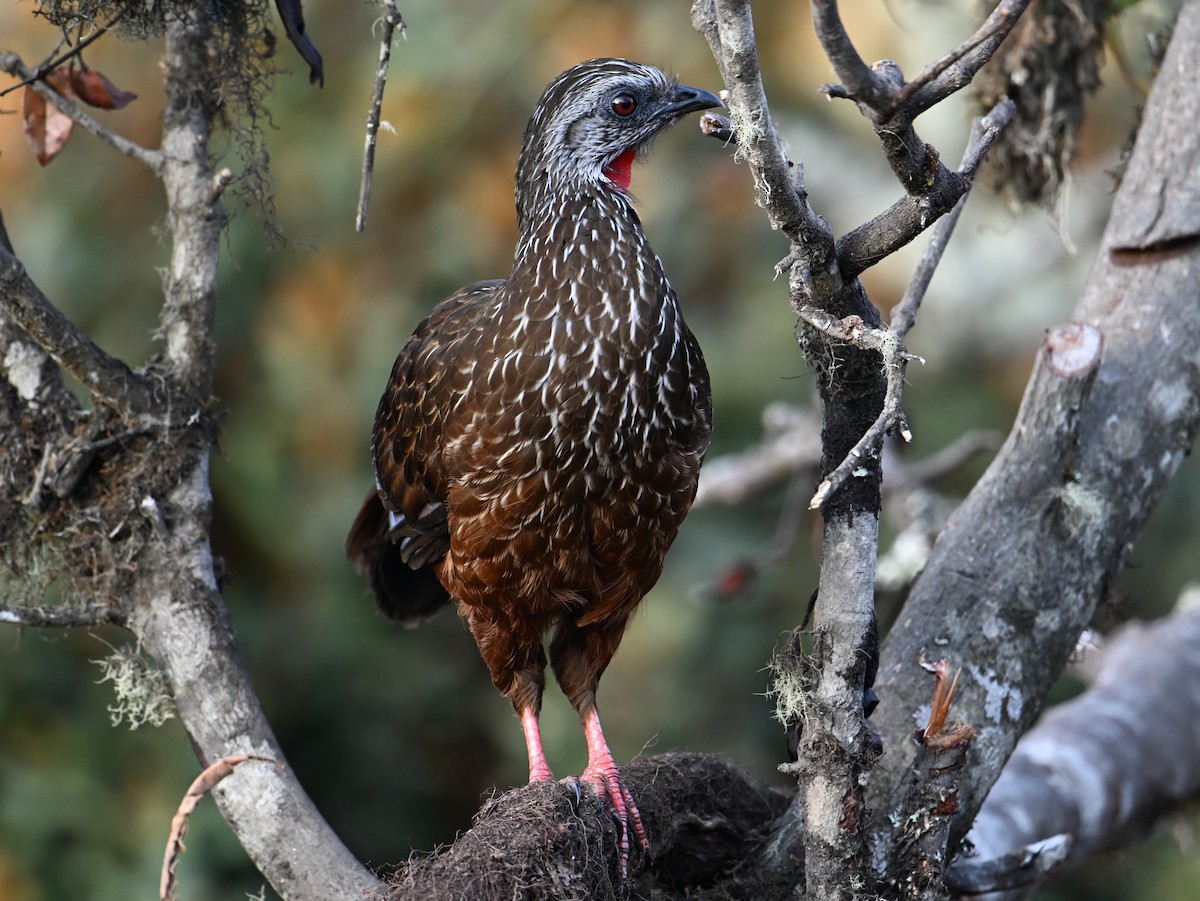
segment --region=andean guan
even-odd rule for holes
[[[557,680],[582,720],[590,757],[581,778],[609,803],[621,825],[621,870],[627,867],[631,830],[644,848],[647,842],[639,811],[619,772],[601,730],[594,692],[634,610],[660,576],[666,554],[693,500],[711,429],[711,394],[705,361],[627,194],[633,161],[660,131],[691,112],[722,105],[713,93],[678,84],[655,68],[609,57],[581,63],[562,73],[547,86],[526,128],[515,177],[519,239],[508,278],[470,284],[437,305],[399,353],[376,415],[372,448],[378,487],[365,500],[346,541],[347,556],[367,574],[382,611],[413,626],[451,599],[466,619],[497,688],[513,702],[525,733],[531,781],[552,780],[537,724],[545,680],[544,634],[554,628],[549,657]]]

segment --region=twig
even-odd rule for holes
[[[893,93],[877,72],[867,65],[854,46],[841,20],[836,0],[813,0],[811,6],[815,32],[842,85],[823,85],[821,91],[832,97],[851,99],[874,108],[884,108],[892,102]]]
[[[974,35],[945,57],[927,67],[908,85],[901,89],[900,101],[906,106],[910,114],[915,117],[970,83],[974,76],[991,57],[1025,12],[1030,0],[1002,0]],[[938,66],[949,59],[945,66]]]
[[[929,240],[903,297],[890,313],[890,325],[898,340],[903,341],[914,324],[922,300],[964,206],[966,195],[964,194],[949,213],[939,219],[931,231]],[[985,117],[975,119],[959,172],[961,177],[973,179],[987,152],[1000,132],[1011,120],[1015,107],[1011,100],[1004,99]]]
[[[0,605],[0,623],[32,628],[86,628],[106,624],[122,626],[126,623],[125,614],[119,608],[103,604],[89,604],[84,606],[51,605],[23,606]]]
[[[837,466],[820,484],[809,504],[809,509],[820,509],[853,476],[870,472],[865,466],[867,458],[878,458],[885,435],[895,428],[906,443],[912,439],[901,405],[904,380],[907,364],[910,359],[923,360],[906,352],[900,342],[889,331],[883,331],[889,338],[880,349],[884,362],[887,384],[883,407],[876,419]]]
[[[401,36],[405,36],[406,26],[393,0],[384,0],[385,12],[381,20],[382,31],[379,60],[368,114],[360,192],[355,227],[356,231],[361,232],[365,229],[367,210],[371,191],[377,135],[381,122],[381,107],[390,64],[391,47],[395,30],[399,29]]]
[[[39,73],[27,67],[15,53],[0,51],[0,69],[17,77],[75,122],[124,155],[146,166],[157,176],[161,175],[163,158],[161,152],[143,147],[107,128],[75,104],[46,84]]]
[[[902,409],[903,386],[908,362],[918,358],[904,351],[903,340],[914,324],[922,300],[960,215],[967,196],[965,192],[949,213],[938,220],[902,300],[892,311],[890,329],[856,329],[844,338],[835,329],[820,329],[825,333],[867,349],[879,350],[883,357],[887,386],[883,408],[874,422],[846,456],[819,486],[810,503],[810,509],[818,509],[861,468],[865,459],[879,455],[885,435],[896,429],[907,443],[911,438]],[[984,118],[975,121],[958,176],[969,186],[988,149],[1013,113],[1013,102],[1004,100]],[[805,320],[821,328],[806,315]]]
[[[161,399],[150,380],[132,372],[124,362],[105,353],[80,329],[55,307],[33,282],[18,258],[0,247],[0,306],[67,372],[80,381],[89,392],[120,410],[141,414],[161,412]]]
[[[977,30],[973,35],[941,58],[927,65],[917,76],[902,87],[897,96],[897,102],[904,103],[916,92],[939,77],[948,69],[991,38],[998,36],[1002,40],[1016,23],[1028,0],[1014,4],[1019,8],[1014,11],[1006,8],[1015,5],[1011,3],[1001,3]],[[990,51],[983,59],[990,58]]]
[[[49,73],[71,59],[80,56],[83,50],[102,36],[120,21],[129,9],[130,5],[126,4],[106,23],[81,40],[68,51],[56,57],[52,53],[50,58],[40,64],[32,70],[30,76],[7,88],[0,92],[1,97],[44,78]],[[64,36],[57,46],[61,47],[63,43],[70,41]]]

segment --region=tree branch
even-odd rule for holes
[[[379,59],[368,113],[359,199],[355,227],[356,231],[361,232],[365,229],[367,211],[371,190],[377,137],[381,122],[381,107],[390,64],[391,49],[395,31],[399,30],[401,36],[405,36],[405,24],[393,0],[384,0],[384,13],[379,21],[382,29]]]
[[[810,503],[810,509],[818,509],[860,469],[865,457],[879,455],[886,435],[896,430],[906,443],[912,438],[901,406],[908,362],[914,359],[925,362],[905,351],[903,341],[915,321],[922,300],[966,201],[965,192],[948,214],[938,219],[904,296],[892,313],[892,326],[873,337],[871,348],[881,351],[887,384],[883,408],[875,421],[838,465],[820,484]],[[1012,115],[1013,104],[1005,100],[986,117],[975,120],[959,175],[968,174],[971,181],[989,146]]]
[[[1024,13],[1030,0],[1002,0],[974,34],[953,51],[926,68],[900,90],[897,100],[906,107],[914,118],[970,83],[978,72],[992,57]]]
[[[1019,743],[976,818],[969,836],[973,851],[954,862],[947,879],[958,890],[991,890],[995,887],[976,883],[979,862],[1010,855],[1012,851],[1062,834],[1068,837],[1070,850],[1062,862],[1069,866],[1091,856],[1145,839],[1156,823],[1200,795],[1200,731],[1193,727],[1200,719],[1200,694],[1190,688],[1200,683],[1200,589],[1194,587],[1181,598],[1175,613],[1151,624],[1129,624],[1110,638],[1101,652],[1095,684],[1081,696],[1050,709]]]
[[[1102,246],[1069,330],[1103,335],[1103,356],[1090,391],[1084,390],[1087,371],[1075,361],[1063,369],[1054,360],[1078,342],[1059,343],[1070,335],[1055,329],[1032,378],[1017,421],[1004,448],[943,533],[883,649],[881,697],[885,699],[876,715],[886,735],[904,734],[922,703],[916,666],[933,640],[944,643],[937,651],[964,666],[966,675],[959,689],[959,715],[980,730],[962,786],[955,835],[964,833],[1022,733],[1028,728],[1141,529],[1200,428],[1200,373],[1192,336],[1200,333],[1200,248],[1194,211],[1200,207],[1200,184],[1192,175],[1200,166],[1200,95],[1185,63],[1200,53],[1200,2],[1189,0],[1184,6],[1113,208]],[[887,831],[889,817],[903,816],[896,794],[911,776],[912,748],[893,740],[870,788],[878,828]],[[1121,250],[1138,247],[1135,264],[1125,263]]]
[[[875,130],[886,158],[907,195],[871,222],[851,232],[838,242],[837,260],[845,278],[852,278],[908,243],[942,215],[952,209],[970,187],[976,163],[967,163],[959,173],[951,172],[941,163],[936,150],[922,141],[912,125],[916,117],[934,103],[966,84],[1009,32],[1029,0],[1004,0],[973,38],[925,69],[916,81],[920,91],[906,84],[897,64],[886,59],[868,68],[854,48],[842,23],[835,0],[821,0],[812,4],[814,29],[843,84],[823,86],[822,90],[833,97],[853,99]]]
[[[0,70],[17,77],[76,123],[124,155],[144,165],[157,176],[161,173],[163,158],[162,153],[144,147],[107,128],[67,98],[57,92],[42,80],[41,70],[35,71],[26,66],[14,52],[0,52]]]
[[[919,194],[909,194],[895,202],[890,208],[842,237],[837,243],[837,258],[845,273],[856,276],[909,243],[931,225],[956,208],[972,187],[978,170],[989,148],[1013,116],[1012,102],[1004,101],[997,105],[973,132],[972,137],[975,142],[965,154],[959,171],[951,171],[939,162],[935,171]]]
[[[160,415],[164,410],[163,393],[150,379],[132,372],[125,363],[105,353],[81,330],[61,313],[36,286],[17,257],[0,246],[0,307],[22,328],[67,372],[79,381],[87,390],[119,411],[127,411],[136,415]]]
[[[285,760],[251,684],[219,592],[210,542],[212,499],[209,475],[210,435],[205,441],[179,442],[170,463],[180,474],[167,489],[154,497],[148,528],[152,537],[140,551],[130,601],[129,626],[144,648],[155,657],[170,687],[180,717],[203,764],[242,754]],[[222,61],[210,53],[218,25],[201,6],[186,0],[171,0],[166,15],[166,86],[162,177],[168,205],[166,220],[172,241],[161,324],[166,343],[163,366],[167,378],[200,404],[209,400],[215,359],[212,337],[220,234],[224,220],[218,201],[222,176],[214,175],[209,156],[215,112],[220,101],[215,69]],[[379,883],[357,862],[319,814],[289,767],[240,768],[213,792],[219,808],[254,863],[283,897],[291,899],[359,898],[380,888]]]
[[[68,628],[77,627],[88,628],[104,624],[125,625],[126,618],[122,610],[107,604],[98,604],[81,606],[45,605],[26,606],[22,605],[13,606],[0,604],[0,623],[32,628]]]

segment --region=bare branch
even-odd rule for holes
[[[860,471],[865,457],[878,457],[885,436],[895,430],[907,443],[911,438],[902,408],[903,389],[908,362],[916,358],[904,351],[903,340],[915,322],[920,304],[957,222],[967,196],[965,191],[950,212],[937,221],[904,296],[892,313],[892,327],[888,330],[870,330],[871,344],[865,345],[852,336],[847,339],[859,346],[880,350],[888,383],[883,408],[875,421],[838,465],[822,482],[810,503],[810,509],[818,509],[845,484],[854,473]],[[969,186],[988,148],[1012,114],[1013,103],[1006,101],[997,106],[988,116],[975,121],[959,174]]]
[[[897,96],[897,101],[905,106],[909,114],[914,118],[970,83],[978,71],[992,56],[1023,14],[1030,0],[1003,0],[973,35],[948,54],[928,66],[911,81],[904,85]]]
[[[1122,265],[1111,251],[1194,234],[1200,184],[1194,176],[1200,157],[1200,98],[1188,65],[1200,43],[1200,2],[1184,4],[1111,213],[1102,248],[1074,314],[1076,336],[1097,335],[1084,344],[1055,329],[1032,377],[1021,411],[1006,444],[941,536],[884,646],[879,694],[889,700],[875,715],[886,735],[906,731],[924,700],[913,688],[917,660],[932,636],[954,634],[955,657],[975,676],[959,689],[960,714],[979,729],[974,766],[963,781],[955,834],[964,834],[1020,736],[1037,717],[1043,701],[1150,514],[1200,430],[1200,407],[1164,400],[1200,394],[1200,367],[1196,366],[1194,334],[1200,333],[1200,283],[1196,281],[1197,247],[1148,255],[1136,265]],[[895,796],[911,773],[912,749],[903,742],[889,742],[870,788],[881,829],[896,808]],[[1055,628],[1027,628],[1050,616]],[[1062,366],[1048,365],[1066,351]]]
[[[124,155],[144,165],[157,176],[161,175],[163,160],[161,152],[144,147],[107,128],[75,104],[46,84],[39,73],[27,67],[15,53],[0,51],[0,70],[17,77],[76,123]]]
[[[81,330],[61,313],[36,286],[17,257],[0,246],[0,305],[63,369],[81,382],[86,389],[118,410],[139,414],[159,413],[162,409],[162,398],[150,380],[131,371],[125,363],[105,353]]]
[[[728,454],[708,460],[702,470],[693,508],[711,505],[736,505],[744,502],[761,491],[805,468],[816,470],[821,460],[820,431],[819,417],[812,411],[781,403],[772,403],[763,410],[762,418],[766,435],[760,444],[737,453]]]
[[[772,227],[781,230],[793,241],[804,245],[809,268],[815,276],[829,278],[828,268],[833,259],[832,235],[827,224],[809,208],[805,194],[797,189],[795,166],[787,159],[770,116],[762,83],[749,3],[745,0],[695,0],[692,7],[692,24],[708,41],[729,90],[728,103],[736,137],[753,173],[758,201],[766,211]],[[831,283],[840,285],[840,278]]]
[[[365,229],[367,210],[371,191],[376,143],[381,121],[381,107],[389,70],[392,42],[397,28],[403,38],[406,32],[406,26],[393,0],[384,0],[385,12],[379,21],[382,29],[379,59],[368,113],[360,191],[355,227],[356,231],[361,232]]]
[[[841,20],[836,0],[813,0],[811,5],[814,30],[842,84],[822,86],[822,91],[832,97],[851,99],[876,109],[882,110],[892,105],[895,92],[886,79],[880,76],[879,72],[866,64],[854,46]]]
[[[928,241],[903,297],[890,313],[890,327],[902,342],[915,323],[919,308],[965,204],[965,193],[951,211],[940,219],[931,230]],[[973,178],[989,148],[1001,130],[1011,119],[1014,107],[1011,101],[1004,101],[996,106],[987,116],[975,120],[960,168],[960,174],[969,174]]]
[[[1001,130],[1011,118],[1013,107],[1010,102],[999,103],[986,119],[987,125],[973,151],[964,155],[964,163],[957,172],[952,172],[939,162],[919,195],[907,194],[878,216],[839,239],[837,243],[837,258],[844,273],[855,276],[908,244],[932,224],[954,208],[970,189],[984,157]]]
[[[905,352],[897,340],[885,342],[882,352],[887,383],[883,407],[875,421],[859,439],[838,465],[822,481],[809,503],[809,509],[820,509],[853,476],[870,472],[865,465],[867,458],[878,458],[885,435],[895,428],[905,442],[911,441],[911,435],[901,407],[906,366],[910,358],[924,361]]]
[[[980,811],[969,837],[975,852],[952,864],[953,885],[967,887],[980,878],[973,870],[979,859],[998,858],[1059,833],[1070,836],[1070,861],[1075,862],[1143,839],[1156,823],[1200,795],[1200,731],[1190,726],[1200,720],[1200,695],[1188,688],[1200,683],[1200,588],[1193,586],[1181,596],[1176,612],[1152,624],[1131,623],[1110,637],[1100,652],[1095,683],[1087,692],[1046,712],[1020,742]]]

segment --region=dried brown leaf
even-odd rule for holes
[[[252,755],[234,755],[219,760],[207,767],[193,782],[184,796],[174,817],[164,857],[160,881],[160,901],[174,901],[176,882],[175,875],[181,853],[186,850],[183,841],[189,827],[189,816],[203,797],[225,778],[231,774],[238,765],[250,759],[274,762],[269,759]]]
[[[98,71],[89,69],[70,69],[70,82],[76,94],[84,103],[100,109],[114,110],[123,108],[137,98],[136,94],[116,87],[108,78]]]
[[[44,167],[61,152],[73,128],[73,121],[44,98],[32,85],[26,85],[23,95],[23,113],[25,137],[40,164]]]
[[[944,726],[956,688],[959,673],[954,674],[953,680],[950,679],[951,668],[949,661],[944,659],[932,664],[922,663],[923,668],[932,673],[936,679],[931,705],[929,720],[923,732],[923,738],[927,740],[936,735]]]

